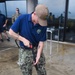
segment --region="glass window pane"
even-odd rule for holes
[[[69,4],[68,15],[68,19],[67,24],[68,30],[66,32],[66,41],[73,42],[75,42],[75,3],[74,5],[75,1],[75,0],[69,0]]]
[[[52,39],[56,40],[60,39],[61,41],[63,38],[63,30],[64,26],[63,28],[64,24],[64,20],[65,10],[65,0],[38,0],[39,5],[40,4],[44,4],[48,7],[50,15],[48,19],[48,27],[53,28],[55,28],[53,32],[53,36]],[[58,29],[60,25],[60,32],[59,35],[61,36],[58,36]]]
[[[5,3],[0,3],[0,10],[2,14],[6,15],[5,10]]]
[[[7,15],[8,17],[12,17],[12,16],[15,12],[16,8],[19,8],[21,13],[21,14],[25,14],[26,12],[26,1],[6,1],[7,11]]]

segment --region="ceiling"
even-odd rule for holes
[[[0,0],[0,2],[5,2],[7,0]]]
[[[22,1],[20,0],[0,0],[0,2],[11,1]]]

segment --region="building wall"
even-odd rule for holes
[[[27,2],[27,12],[30,13],[34,11],[34,9],[38,2],[38,0],[34,1],[36,0],[27,0],[26,4]]]

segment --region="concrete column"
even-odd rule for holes
[[[27,13],[29,13],[33,12],[35,7],[38,3],[38,0],[27,0],[26,3]]]

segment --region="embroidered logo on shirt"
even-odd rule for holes
[[[40,34],[41,33],[41,29],[37,29],[37,33]]]

